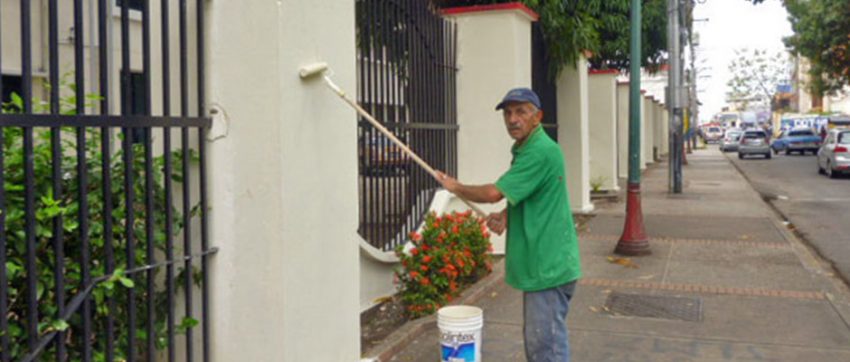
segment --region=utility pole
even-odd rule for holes
[[[680,0],[668,0],[668,34],[669,66],[667,96],[668,111],[670,120],[669,129],[670,136],[669,141],[670,156],[669,169],[669,191],[673,193],[682,193],[682,159],[684,153],[682,131],[683,126],[681,97],[682,79],[681,47],[682,39],[680,28]]]
[[[629,175],[627,189],[626,215],[623,232],[614,251],[616,254],[633,256],[640,255],[647,255],[651,253],[643,222],[640,192],[640,129],[641,125],[640,108],[641,96],[640,92],[641,62],[641,0],[631,0],[630,29],[630,78],[629,93],[630,97],[629,108],[629,157],[628,161]]]

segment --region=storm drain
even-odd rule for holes
[[[702,321],[702,317],[703,303],[701,298],[634,294],[629,294],[616,292],[612,292],[609,296],[606,302],[606,306],[607,310],[616,315],[666,319],[698,322]]]

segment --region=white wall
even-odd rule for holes
[[[647,153],[650,136],[647,131],[648,127],[648,115],[647,109],[648,109],[644,90],[641,90],[640,101],[640,151],[640,169],[643,170],[647,168],[647,164],[651,162],[651,152]]]
[[[654,120],[655,113],[653,107],[653,100],[649,94],[644,94],[642,104],[643,102],[643,114],[642,123],[644,126],[644,138],[645,142],[641,144],[644,149],[645,161],[646,164],[650,164],[655,162],[653,150],[655,143],[654,137],[655,119]]]
[[[628,164],[629,142],[629,82],[618,82],[617,87],[617,132],[618,154],[618,177],[624,179],[628,178]]]
[[[483,184],[495,182],[510,166],[511,156],[510,151],[513,141],[507,134],[501,114],[494,108],[509,90],[516,87],[531,87],[531,22],[536,19],[525,11],[518,9],[465,12],[447,16],[458,23],[458,66],[460,70],[457,75],[458,143],[458,177],[461,182],[469,184]],[[492,242],[496,253],[504,253],[504,236],[493,235]],[[504,201],[494,205],[481,205],[486,212],[504,209]]]
[[[590,158],[588,112],[589,111],[587,61],[584,57],[580,57],[575,67],[567,67],[562,70],[557,82],[558,118],[558,140],[565,158],[569,198],[573,212],[591,212],[594,207],[590,200],[590,170],[589,159]]]
[[[616,80],[617,72],[613,73],[600,73],[588,75],[589,113],[589,136],[590,178],[591,182],[601,182],[601,189],[617,191],[619,187],[617,183],[617,154],[618,150],[617,139],[617,89]]]
[[[318,60],[329,62],[341,87],[353,93],[355,86],[354,2],[271,1],[253,2],[223,0],[209,2],[209,101],[217,111],[216,126],[226,128],[221,138],[210,144],[211,239],[220,250],[211,263],[211,302],[210,320],[214,322],[212,348],[214,361],[351,361],[359,359],[359,283],[356,124],[355,113],[317,80],[303,81],[297,75],[299,67]]]

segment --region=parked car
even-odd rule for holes
[[[359,148],[361,171],[364,175],[392,175],[407,172],[410,167],[412,160],[404,151],[383,134],[377,133],[369,137],[361,137]]]
[[[738,146],[738,158],[742,160],[745,156],[752,155],[762,155],[767,159],[771,159],[771,149],[768,140],[768,136],[766,132],[761,130],[746,130],[741,136]]]
[[[704,133],[704,136],[706,143],[714,142],[718,142],[723,136],[723,130],[719,127],[712,126],[707,128]]]
[[[720,152],[733,152],[738,150],[738,144],[740,137],[743,133],[743,131],[739,129],[729,129],[721,142],[720,147]]]
[[[842,128],[830,130],[825,139],[823,145],[818,152],[817,157],[818,169],[819,173],[824,174],[831,178],[836,178],[839,174],[850,172],[850,129]]]
[[[803,129],[794,129],[782,132],[777,139],[772,142],[771,147],[773,151],[777,154],[783,150],[788,155],[794,152],[798,152],[803,156],[807,151],[816,155],[821,144],[821,138],[811,129],[805,128]]]

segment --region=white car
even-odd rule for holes
[[[832,129],[827,135],[822,145],[817,154],[818,169],[820,174],[825,174],[831,178],[835,178],[841,173],[846,173],[850,172],[850,129],[840,129]]]

